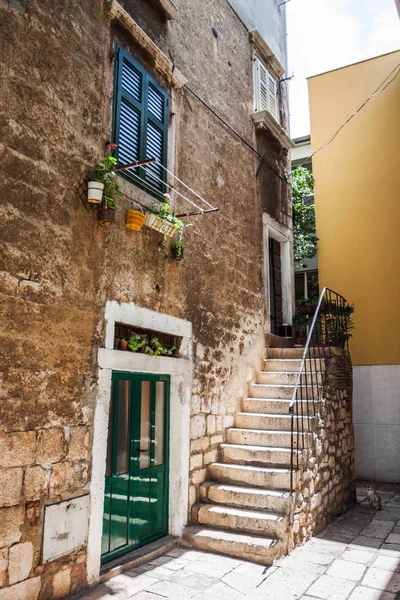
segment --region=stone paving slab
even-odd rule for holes
[[[379,513],[367,505],[367,487],[365,483],[357,490],[359,504],[337,519],[321,534],[269,567],[234,558],[182,548],[175,548],[155,560],[114,577],[97,587],[82,594],[79,600],[301,600],[400,600],[400,485],[382,484],[383,507]]]

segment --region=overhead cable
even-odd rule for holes
[[[288,174],[289,176],[298,168],[302,167],[312,159],[314,155],[330,144],[337,136],[344,127],[361,111],[370,100],[378,95],[384,91],[396,78],[400,72],[400,62],[389,74],[381,83],[378,87],[350,116],[346,121],[342,123],[335,133],[325,142],[302,162],[301,164],[294,169]],[[397,73],[388,82],[388,80],[397,70]]]
[[[199,101],[216,117],[237,137],[253,152],[261,159],[263,163],[267,165],[283,182],[287,183],[287,179],[276,170],[261,154],[234,129],[217,113],[201,98],[190,88],[186,85],[183,87],[186,89]]]

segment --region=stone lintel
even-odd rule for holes
[[[174,3],[170,0],[151,0],[152,4],[156,5],[162,12],[164,16],[165,20],[172,20],[176,19],[178,10]]]
[[[106,0],[107,13],[111,20],[115,19],[132,35],[135,40],[153,59],[155,68],[176,88],[182,88],[188,81],[179,70],[175,68],[172,62],[157,46],[151,39],[116,0]]]
[[[251,115],[257,131],[262,131],[269,130],[276,139],[280,142],[282,146],[288,150],[295,147],[294,143],[281,126],[270,113],[266,110],[256,112]]]
[[[251,42],[261,55],[261,58],[264,58],[270,65],[278,77],[279,79],[284,74],[285,70],[284,68],[278,60],[275,55],[261,35],[258,29],[254,29],[249,31],[249,36]]]

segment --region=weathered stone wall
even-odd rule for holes
[[[356,501],[355,471],[354,462],[354,431],[352,419],[352,367],[350,355],[347,351],[335,348],[326,349],[326,357],[325,361],[326,375],[323,397],[315,419],[315,428],[312,435],[311,447],[307,450],[305,463],[300,471],[300,477],[295,498],[293,532],[293,545],[301,543],[320,532],[336,517],[348,510]]]
[[[257,192],[257,156],[186,90],[175,91],[175,114],[170,113],[170,123],[176,120],[175,172],[221,210],[205,217],[194,217],[186,239],[185,260],[178,264],[159,244],[161,237],[152,231],[130,232],[124,226],[126,211],[137,192],[133,184],[125,183],[115,226],[107,231],[98,227],[95,212],[86,212],[74,188],[101,155],[111,132],[113,41],[118,41],[167,88],[171,88],[126,31],[108,20],[103,0],[0,0],[0,150],[1,154],[0,225],[0,342],[1,352],[0,437],[0,599],[58,599],[82,585],[86,577],[86,548],[42,564],[44,506],[86,494],[90,480],[94,406],[97,393],[97,349],[104,345],[104,308],[107,300],[130,302],[193,322],[195,370],[192,404],[192,452],[190,502],[195,502],[199,484],[221,441],[254,369],[258,369],[263,349],[262,213],[266,206],[277,219],[289,220],[288,195],[283,200],[275,190],[280,184],[276,177],[268,183],[272,201],[265,203]],[[124,6],[189,81],[189,86],[255,147],[256,139],[250,115],[253,109],[252,54],[247,31],[226,0],[180,1],[178,20],[169,23],[145,0],[122,0]],[[271,148],[268,160],[285,170],[281,153]],[[217,41],[211,33],[212,23],[224,33]]]

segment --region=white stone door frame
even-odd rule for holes
[[[263,228],[264,284],[265,312],[265,326],[267,331],[270,332],[271,325],[270,302],[270,293],[271,277],[269,263],[269,239],[272,238],[280,243],[281,253],[282,296],[283,322],[291,325],[293,316],[294,292],[294,277],[292,232],[290,228],[278,222],[266,213],[263,213]]]
[[[98,580],[100,572],[102,526],[104,505],[104,493],[110,397],[111,393],[111,377],[113,371],[170,375],[170,431],[169,474],[169,534],[180,536],[187,522],[188,515],[189,466],[190,444],[190,405],[193,373],[192,350],[192,324],[188,321],[139,307],[133,303],[120,303],[108,301],[105,308],[106,331],[105,348],[98,349],[98,392],[94,413],[92,456],[92,474],[90,488],[89,526],[88,541],[87,570],[88,583],[93,583]],[[121,323],[165,333],[182,338],[179,354],[180,358],[156,357],[114,350],[114,337],[115,323]]]

